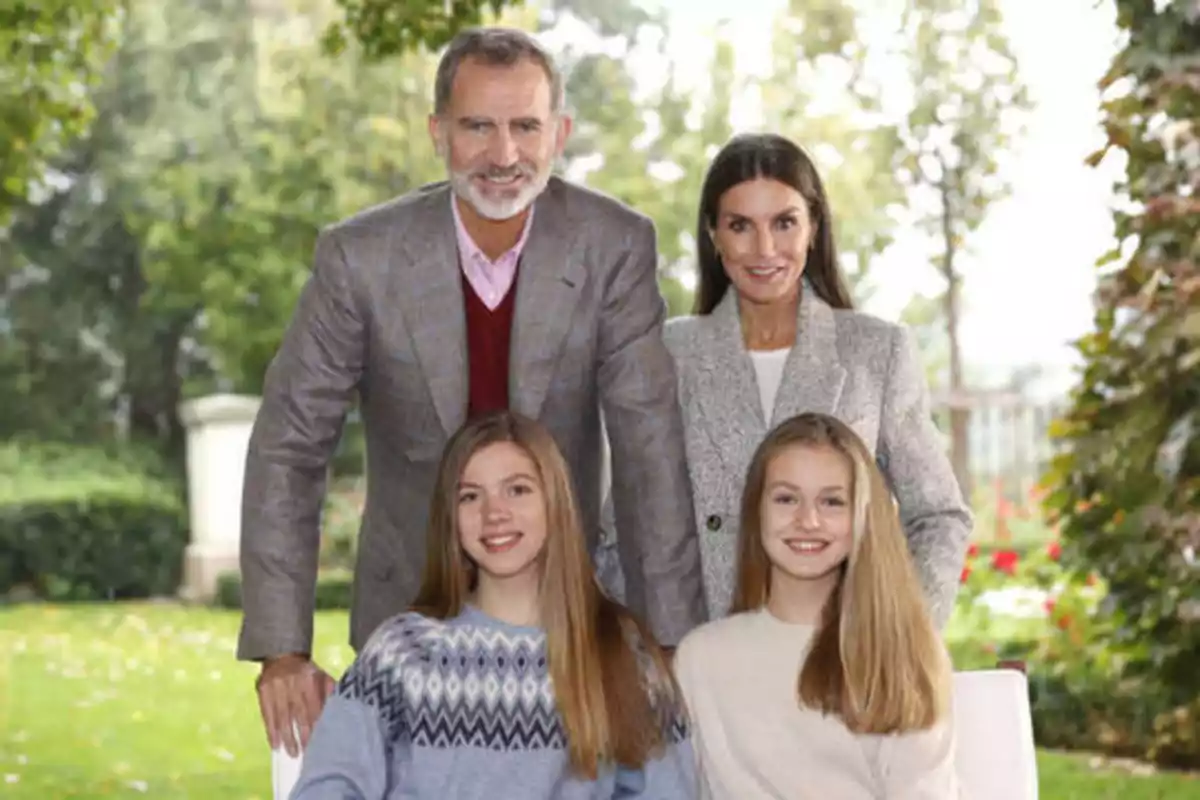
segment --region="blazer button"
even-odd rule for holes
[[[720,529],[722,524],[721,516],[714,514],[707,516],[706,525],[707,529],[714,532]]]

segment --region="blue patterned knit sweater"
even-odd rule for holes
[[[605,768],[595,781],[582,780],[570,774],[564,734],[557,711],[547,665],[544,631],[539,628],[512,626],[469,606],[456,618],[440,621],[409,612],[392,618],[377,630],[327,702],[305,752],[300,778],[291,796],[295,800],[611,800],[628,797],[667,800],[695,798],[694,757],[685,724],[679,719],[669,721],[666,752],[640,769]]]

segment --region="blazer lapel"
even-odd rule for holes
[[[409,258],[408,268],[414,273],[412,280],[404,283],[410,289],[395,299],[406,321],[417,359],[425,376],[436,411],[447,436],[452,435],[464,421],[466,416],[468,371],[462,275],[457,249],[449,186],[444,184],[421,199],[413,212],[423,217],[412,225],[413,230],[426,232],[424,236],[404,242]]]
[[[522,255],[518,272],[510,354],[509,387],[511,408],[533,419],[538,418],[566,337],[581,290],[587,277],[585,268],[572,246],[574,228],[563,206],[560,183],[554,178],[536,202],[531,230]]]
[[[703,411],[700,418],[727,469],[734,474],[743,474],[755,449],[766,433],[767,424],[763,417],[757,379],[752,362],[744,346],[737,306],[736,292],[731,288],[709,317],[703,329],[707,334],[697,348],[696,391],[697,401]]]
[[[833,309],[816,295],[806,281],[803,288],[798,313],[796,342],[788,356],[774,406],[773,419],[775,424],[802,412],[815,412],[833,414],[837,406],[846,377],[846,371],[841,365],[837,350],[836,327]]]
[[[697,343],[697,401],[704,412],[699,416],[728,470],[742,475],[770,426],[797,414],[808,411],[833,414],[838,404],[847,373],[837,357],[835,312],[806,285],[798,310],[796,341],[787,358],[770,421],[764,419],[757,378],[751,358],[744,346],[735,292],[731,289],[708,318],[703,341]]]

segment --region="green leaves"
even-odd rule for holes
[[[130,219],[143,246],[147,309],[187,309],[197,322],[196,338],[206,347],[220,373],[240,391],[257,392],[310,267],[313,245],[318,228],[442,175],[423,125],[431,97],[428,61],[418,56],[398,56],[386,66],[367,63],[357,45],[336,60],[321,58],[316,40],[301,41],[284,30],[258,27],[243,0],[208,0],[207,6],[180,7],[152,22],[147,16],[139,68],[157,102],[149,119],[133,128],[132,147],[141,155],[121,172],[136,179],[139,194],[150,201],[131,206]],[[320,20],[320,9],[292,17],[309,23]]]
[[[0,9],[0,228],[6,221],[12,208],[25,200],[42,175],[50,158],[61,152],[71,138],[84,131],[95,115],[89,90],[95,86],[103,66],[114,45],[119,16],[117,0],[13,0]]]
[[[794,140],[809,153],[819,168],[834,215],[834,227],[838,248],[850,283],[859,302],[863,301],[870,286],[866,278],[871,261],[889,245],[896,222],[892,213],[905,199],[893,165],[900,142],[896,128],[879,122],[881,88],[863,75],[868,55],[858,43],[862,41],[860,12],[846,0],[793,1],[774,26],[771,73],[757,83],[764,114],[762,129],[777,132]],[[815,88],[827,81],[829,75],[845,76],[847,89],[835,98],[816,95]]]
[[[0,436],[33,429],[44,436],[92,440],[126,431],[181,455],[182,439],[176,404],[190,393],[223,390],[256,393],[311,266],[313,242],[320,227],[443,175],[424,128],[431,97],[429,58],[402,55],[385,65],[368,65],[355,45],[338,59],[322,58],[316,35],[333,15],[332,0],[293,0],[286,9],[265,12],[245,0],[203,0],[164,6],[151,0],[129,0],[119,49],[90,98],[98,111],[94,124],[54,161],[55,168],[73,177],[36,205],[18,208],[0,270],[10,289],[3,296],[6,329],[0,337],[0,383],[12,390],[0,408]],[[281,13],[288,24],[278,24],[263,13]]]
[[[1016,61],[999,29],[1000,11],[994,0],[965,4],[956,0],[913,0],[904,14],[904,27],[910,38],[907,53],[916,98],[904,127],[900,166],[910,185],[933,188],[938,196],[937,210],[920,219],[921,226],[940,239],[949,234],[963,238],[979,226],[989,206],[1006,195],[1009,187],[999,179],[996,156],[1008,149],[1021,129],[1018,113],[1028,105],[1025,90],[1018,77]],[[953,242],[946,242],[948,249],[957,250]]]
[[[322,37],[323,50],[337,57],[344,52],[349,42],[357,41],[367,59],[378,60],[423,49],[436,50],[448,43],[455,34],[464,28],[481,24],[487,14],[499,15],[506,6],[518,6],[522,0],[335,0],[344,12],[344,20],[330,23]]]
[[[1200,88],[1194,78],[1200,43],[1200,23],[1177,1],[1155,12],[1153,4],[1118,0],[1119,21],[1129,31],[1128,43],[1100,84],[1111,92],[1122,86],[1124,93],[1104,102],[1107,148],[1123,150],[1128,162],[1122,190],[1141,211],[1116,215],[1118,235],[1133,247],[1122,263],[1120,247],[1100,260],[1107,273],[1097,294],[1096,331],[1076,344],[1086,364],[1070,410],[1056,433],[1063,450],[1047,479],[1054,489],[1047,502],[1084,564],[1094,565],[1111,580],[1111,647],[1124,657],[1127,672],[1145,682],[1147,690],[1163,694],[1184,713],[1188,699],[1200,695],[1200,675],[1194,668],[1200,653],[1200,628],[1186,610],[1200,602],[1200,431],[1195,419],[1200,400],[1200,220],[1193,194],[1200,181]],[[1200,763],[1194,728],[1167,723],[1166,713],[1156,724],[1159,734],[1147,756],[1166,763]]]

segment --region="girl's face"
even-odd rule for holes
[[[504,579],[537,573],[541,555],[547,539],[547,521],[544,488],[536,465],[523,448],[511,442],[497,442],[481,448],[468,461],[459,482],[457,505],[457,521],[461,547],[478,567],[480,579]]]
[[[761,534],[763,546],[775,572],[797,580],[815,580],[826,578],[848,558],[853,542],[853,474],[850,460],[838,450],[825,446],[792,445],[779,452],[768,464],[761,510]]]
[[[797,190],[785,183],[767,178],[760,178],[740,183],[728,189],[719,199],[716,223],[711,234],[725,271],[742,300],[758,304],[770,304],[792,300],[796,297],[805,267],[808,251],[815,232],[805,199]]]

